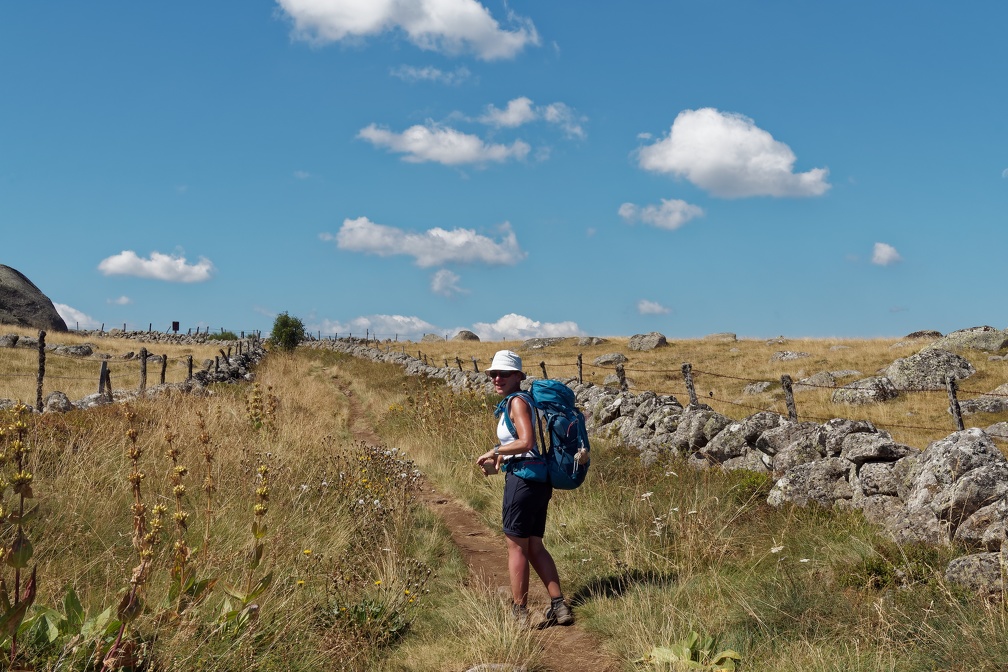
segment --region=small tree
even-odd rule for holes
[[[303,322],[297,317],[290,316],[287,312],[283,312],[276,317],[270,338],[270,341],[276,346],[283,350],[288,351],[294,350],[297,346],[305,337],[305,330]]]

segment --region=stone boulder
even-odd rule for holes
[[[480,340],[479,336],[473,332],[468,330],[461,330],[451,339],[458,341],[468,341],[479,342]]]
[[[819,388],[836,388],[836,380],[832,373],[828,372],[821,372],[800,380],[792,385],[793,391],[801,391]]]
[[[627,363],[628,359],[624,354],[616,352],[618,353],[609,353],[601,355],[592,362],[596,366],[614,366],[617,364]]]
[[[565,338],[557,337],[549,337],[545,338],[533,338],[525,340],[521,345],[521,349],[532,350],[543,349],[563,342]]]
[[[939,331],[933,330],[918,330],[907,335],[903,338],[910,340],[915,339],[930,339],[932,340],[942,338],[943,334]]]
[[[635,351],[649,351],[661,347],[667,346],[667,340],[665,336],[658,332],[651,332],[646,334],[637,334],[629,338],[628,349]]]
[[[11,333],[11,334],[0,335],[0,348],[11,348],[16,347],[17,343],[19,339],[19,335]]]
[[[771,357],[771,361],[793,361],[799,359],[810,357],[810,354],[805,352],[787,351],[780,351],[774,353]]]
[[[18,271],[8,266],[0,264],[0,324],[9,324],[36,329],[59,332],[67,332],[67,326],[50,299],[26,277]]]
[[[579,337],[577,344],[580,347],[586,347],[598,345],[606,343],[607,341],[606,339],[598,337],[588,336],[590,337]]]
[[[53,391],[44,398],[43,405],[43,412],[48,413],[64,413],[74,409],[74,405],[64,393],[59,391]]]
[[[942,349],[931,347],[909,357],[898,359],[882,372],[898,390],[942,390],[946,388],[946,378],[950,376],[960,380],[967,378],[977,371],[964,357]]]
[[[856,381],[835,390],[832,396],[832,402],[856,405],[883,402],[898,397],[898,391],[891,381],[886,377],[872,377]]]
[[[437,334],[429,333],[425,333],[421,339],[421,342],[425,343],[438,342],[444,340],[443,337]]]
[[[967,415],[977,413],[1001,413],[1008,410],[1008,382],[1000,386],[991,392],[972,399],[960,401],[960,406],[962,413]]]
[[[948,350],[972,349],[995,353],[1008,348],[1008,330],[999,330],[989,326],[980,326],[952,332],[932,343],[927,347]]]

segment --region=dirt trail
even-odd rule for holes
[[[475,513],[466,505],[433,489],[428,482],[424,482],[419,498],[444,521],[469,568],[472,581],[506,588],[509,584],[506,547],[502,534],[491,530],[480,524]],[[619,672],[622,668],[618,661],[604,652],[599,641],[576,624],[568,627],[550,627],[535,632],[546,652],[542,659],[550,672]],[[348,400],[350,430],[355,439],[380,446],[381,440],[368,424],[360,404],[347,384],[334,375],[333,380]],[[548,602],[548,594],[533,571],[531,576],[529,602],[531,608],[545,609]]]

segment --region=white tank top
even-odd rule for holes
[[[499,419],[497,429],[497,437],[502,448],[515,441],[515,438],[508,429],[505,420],[505,415],[503,412]],[[503,460],[507,461],[513,458],[527,458],[536,457],[538,454],[535,448],[535,423],[536,419],[533,415],[533,449],[521,454],[503,456]],[[519,397],[515,397],[511,403],[516,399],[519,399],[528,406],[527,402]]]

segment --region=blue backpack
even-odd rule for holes
[[[519,396],[537,410],[538,420],[539,446],[546,463],[547,479],[555,489],[575,489],[585,481],[590,461],[590,447],[583,414],[576,406],[576,399],[572,390],[562,382],[550,379],[537,379],[532,382],[531,392],[517,392],[501,401],[495,412],[495,416],[504,415],[505,425],[510,433],[517,438],[517,434],[508,412],[508,404],[511,397]],[[578,454],[583,448],[586,453],[579,464]]]

